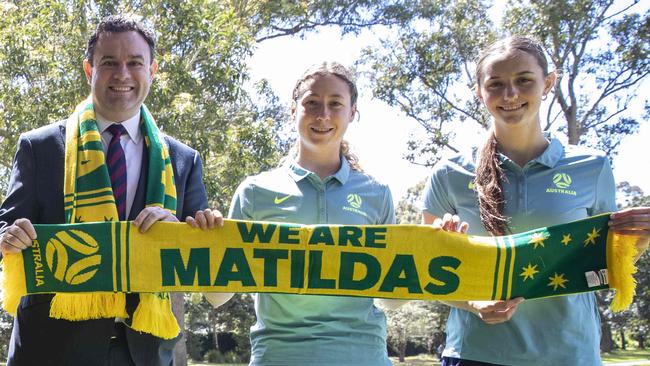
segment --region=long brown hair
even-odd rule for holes
[[[323,62],[318,64],[313,65],[307,69],[296,83],[293,90],[292,97],[293,108],[295,108],[300,98],[305,92],[305,82],[320,76],[333,75],[344,81],[348,86],[351,98],[351,106],[356,106],[358,95],[358,91],[354,80],[355,80],[353,73],[340,63],[336,62]],[[349,143],[345,140],[342,140],[340,146],[340,155],[344,157],[349,163],[351,168],[358,171],[363,171],[359,163],[358,157],[350,151]],[[299,145],[297,141],[290,151],[289,156],[295,157],[298,153]]]
[[[494,235],[504,235],[510,231],[508,220],[504,213],[505,200],[502,183],[507,178],[501,166],[499,157],[497,153],[497,140],[492,128],[488,138],[481,150],[476,171],[475,185],[478,194],[480,218],[483,225],[487,231]],[[491,56],[499,54],[506,54],[514,50],[525,52],[533,56],[537,61],[542,70],[545,77],[549,75],[547,62],[544,50],[538,42],[530,38],[521,36],[512,36],[493,43],[482,51],[477,60],[476,67],[476,84],[479,88],[485,62]]]

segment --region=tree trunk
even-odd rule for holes
[[[614,347],[614,342],[613,340],[611,326],[604,316],[601,311],[601,332],[602,334],[600,344],[600,348],[601,352],[609,353],[613,351]],[[599,311],[600,313],[600,308]]]
[[[177,320],[183,335],[182,336],[175,346],[173,352],[173,366],[188,366],[185,332],[184,321],[185,306],[185,302],[183,293],[171,293],[172,308],[173,312]]]
[[[625,337],[624,329],[622,328],[620,328],[619,333],[620,333],[621,341],[621,346],[622,350],[626,350],[626,345],[627,343]]]
[[[399,361],[400,363],[404,363],[405,361],[406,343],[406,341],[402,342],[400,342],[399,349]]]

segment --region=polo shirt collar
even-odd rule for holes
[[[346,158],[342,156],[341,159],[341,166],[339,170],[332,176],[333,178],[338,180],[342,185],[346,183],[349,177],[351,168],[349,163]]]
[[[307,177],[311,172],[301,167],[296,161],[292,159],[285,164],[285,168],[287,169],[290,176],[297,182]]]
[[[286,169],[287,169],[290,176],[297,182],[305,178],[314,173],[300,166],[294,159],[285,164]],[[341,157],[341,166],[338,171],[329,178],[338,180],[341,184],[345,184],[349,177],[351,168],[347,160],[343,157]]]
[[[545,133],[545,136],[550,142],[544,152],[538,157],[533,160],[550,168],[555,167],[560,160],[564,154],[564,147],[562,143],[555,137],[549,133]]]
[[[533,163],[537,163],[543,165],[547,167],[552,168],[558,163],[564,154],[564,147],[562,143],[552,134],[548,132],[544,132],[544,137],[549,140],[549,144],[541,155],[534,159],[530,161],[527,165]],[[506,163],[510,163],[516,165],[512,160],[503,154],[499,152],[499,158],[502,164]]]
[[[137,114],[126,120],[121,123],[127,132],[130,138],[135,144],[139,144],[142,139],[142,134],[140,130],[140,111]],[[96,118],[97,124],[100,134],[104,132],[108,127],[117,122],[109,120],[97,113],[96,114]]]

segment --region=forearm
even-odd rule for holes
[[[468,301],[439,301],[442,303],[451,307],[452,307],[468,311],[472,313],[477,314],[477,313],[476,309],[472,307]]]
[[[179,220],[183,221],[186,217],[194,215],[197,211],[208,208],[208,201],[205,187],[202,178],[202,163],[199,155],[195,152],[191,170],[190,170],[184,192],[183,191],[185,205],[184,203],[183,212],[178,213]]]
[[[382,298],[376,298],[374,301],[375,305],[379,308],[385,311],[391,310],[395,310],[402,306],[411,301],[411,300],[386,299]]]
[[[0,206],[0,243],[8,229],[19,219],[27,219],[34,222],[36,219],[37,206],[35,190],[35,185],[34,160],[31,145],[27,139],[21,137],[19,141],[17,151],[15,156],[11,173],[6,197]]]
[[[203,295],[214,308],[217,308],[221,306],[227,302],[233,297],[234,293],[216,293],[213,292],[209,293],[203,293]]]
[[[646,251],[647,251],[650,244],[650,236],[641,236],[638,240],[636,245],[637,249],[637,253],[635,257],[634,258],[634,263],[636,263],[641,257],[644,253]]]

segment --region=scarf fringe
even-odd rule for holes
[[[2,260],[2,276],[0,280],[3,291],[0,292],[0,301],[4,310],[8,312],[11,316],[16,316],[21,297],[27,294],[26,281],[24,270],[23,256],[20,254],[7,254]]]
[[[168,298],[161,298],[159,295],[150,293],[139,293],[140,301],[134,313],[131,328],[135,330],[152,334],[164,339],[172,339],[178,336],[180,332],[180,328],[171,308],[171,302]]]
[[[50,318],[63,319],[74,321],[79,321],[93,319],[117,317],[125,318],[129,317],[126,311],[126,297],[124,293],[57,293],[51,301],[50,314]]]
[[[633,236],[613,234],[611,231],[608,236],[607,259],[609,283],[610,287],[616,290],[614,298],[610,306],[611,310],[615,312],[619,312],[627,309],[632,302],[636,291],[636,281],[633,276],[637,271],[636,267],[634,263],[634,258],[637,254],[636,243],[639,237]]]

